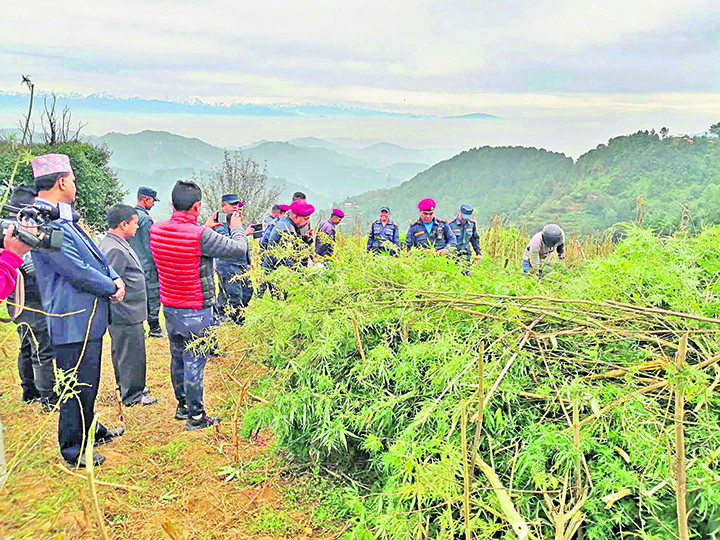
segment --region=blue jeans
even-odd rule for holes
[[[163,306],[170,345],[171,357],[171,378],[176,398],[180,404],[186,404],[190,415],[197,416],[204,413],[203,390],[204,369],[209,355],[208,350],[188,350],[188,344],[195,339],[203,336],[209,327],[213,326],[213,307],[200,309],[178,308]]]

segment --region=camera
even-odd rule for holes
[[[216,219],[216,221],[220,224],[221,224],[225,225],[229,227],[229,222],[232,215],[231,213],[227,213],[220,211],[221,212],[217,212]]]
[[[251,224],[250,226],[252,227],[254,232],[253,231],[252,237],[257,239],[262,238],[264,229],[264,224],[262,223],[259,223],[255,224]]]
[[[15,225],[13,236],[17,237],[20,241],[34,249],[38,249],[50,251],[57,251],[61,249],[64,237],[64,231],[56,224],[51,222],[60,218],[58,209],[41,205],[29,205],[21,208],[5,204],[3,211],[17,214],[17,220],[4,219],[0,220],[0,228],[3,232],[11,225]],[[29,223],[37,228],[37,236],[20,228],[20,223]]]

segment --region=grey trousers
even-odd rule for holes
[[[131,324],[133,325],[111,324],[109,330],[112,342],[111,350],[116,382],[120,391],[123,404],[130,405],[140,403],[146,383],[146,363],[145,334],[143,323]]]

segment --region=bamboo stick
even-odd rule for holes
[[[356,343],[357,348],[363,362],[367,359],[366,358],[362,341],[359,329],[359,325],[356,319],[354,317],[352,320],[353,327]]]
[[[463,511],[465,538],[467,540],[472,540],[470,508],[471,478],[468,452],[467,429],[467,416],[468,414],[466,402],[461,414],[461,442],[463,473]]]
[[[507,520],[508,520],[519,539],[524,540],[528,538],[529,530],[527,523],[515,508],[511,499],[506,489],[502,484],[497,474],[492,467],[485,462],[478,453],[474,459],[492,487],[494,492],[498,498],[501,507]]]
[[[134,486],[130,486],[121,484],[106,482],[95,480],[95,484],[103,486],[110,487],[126,491],[141,491],[141,488]],[[87,480],[88,476],[84,474],[78,472],[74,472],[69,469],[59,462],[53,465],[58,469],[69,475]]]
[[[98,527],[99,532],[102,540],[110,540],[105,526],[103,514],[101,511],[97,492],[94,471],[94,447],[95,435],[97,424],[97,416],[95,416],[91,424],[88,437],[88,442],[84,451],[85,452],[87,479],[92,499],[93,507],[92,507]]]
[[[679,380],[675,389],[675,431],[676,465],[675,469],[676,477],[676,505],[678,521],[678,535],[681,540],[689,540],[689,533],[687,503],[687,478],[684,431],[685,399],[684,394],[683,381]],[[684,335],[680,341],[680,346],[675,358],[677,371],[681,371],[685,366],[688,336]]]
[[[486,409],[493,396],[506,374],[512,366],[515,360],[524,346],[530,338],[532,334],[532,329],[536,323],[540,321],[540,317],[533,322],[523,336],[516,351],[507,362],[498,376],[495,382],[486,395],[482,403],[482,410]],[[471,420],[473,422],[477,422],[479,417],[479,413],[476,413]]]

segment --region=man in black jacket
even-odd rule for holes
[[[137,204],[135,208],[138,215],[138,231],[128,242],[138,256],[144,271],[147,301],[147,318],[149,329],[149,337],[165,337],[159,322],[160,302],[160,288],[157,269],[150,248],[150,230],[154,222],[149,212],[158,200],[156,191],[147,187],[139,187],[137,194]]]
[[[40,297],[40,293],[35,278],[35,271],[31,256],[28,252],[23,258],[23,264],[19,269],[24,279],[25,308],[12,320],[16,324],[20,342],[20,347],[18,359],[18,367],[23,391],[22,400],[28,403],[40,401],[43,412],[50,412],[57,403],[57,396],[53,389],[55,380],[54,371],[54,356]],[[29,186],[18,186],[12,193],[9,204],[15,207],[23,207],[34,203],[36,196],[35,190]],[[15,307],[8,304],[8,309],[12,317],[15,312]],[[8,299],[12,304],[15,300],[12,294]]]

